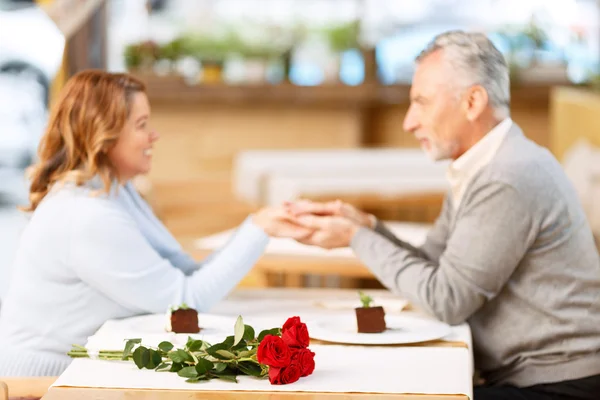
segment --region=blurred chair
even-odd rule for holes
[[[594,146],[586,139],[581,138],[572,146],[566,152],[563,159],[563,166],[567,175],[572,182],[574,186],[597,242],[600,237],[600,147]]]

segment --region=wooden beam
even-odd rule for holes
[[[84,1],[70,0],[55,0],[53,1],[46,1],[40,2],[40,6],[56,24],[61,32],[64,34],[67,39],[71,38],[81,27],[85,25],[96,10],[105,3],[105,0],[88,0]]]

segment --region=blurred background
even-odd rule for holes
[[[28,199],[24,168],[35,161],[37,144],[45,126],[48,110],[68,77],[81,70],[91,68],[130,72],[146,82],[152,109],[152,124],[162,137],[155,149],[153,171],[135,183],[164,223],[189,251],[199,258],[221,245],[232,229],[258,207],[298,198],[344,199],[392,223],[393,228],[418,244],[439,212],[446,187],[445,164],[428,161],[411,135],[402,131],[415,55],[438,33],[452,29],[484,31],[507,58],[511,72],[512,118],[532,140],[548,148],[563,164],[574,183],[595,232],[600,233],[600,208],[593,200],[600,198],[600,45],[600,0],[88,0],[0,0],[0,300],[9,283],[12,258],[27,216],[15,210]],[[329,252],[307,249],[285,241],[273,241],[265,258],[241,285],[377,287],[377,283],[344,250]]]

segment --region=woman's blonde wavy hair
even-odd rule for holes
[[[107,155],[108,150],[114,146],[124,127],[131,110],[133,94],[146,91],[142,82],[127,74],[118,74],[95,70],[87,70],[74,75],[66,84],[51,112],[47,128],[40,142],[38,153],[39,162],[30,168],[30,177],[31,183],[29,197],[30,205],[21,209],[29,212],[34,211],[56,182],[63,181],[73,181],[80,186],[97,175],[101,178],[107,193],[110,189],[112,180],[118,177]]]

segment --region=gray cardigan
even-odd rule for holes
[[[473,334],[475,362],[483,377],[492,384],[510,384],[522,386],[580,378],[600,373],[600,260],[591,231],[574,189],[556,159],[546,150],[525,137],[514,123],[494,159],[477,173],[469,185],[457,210],[453,209],[451,196],[447,195],[442,212],[421,248],[415,248],[399,240],[379,222],[375,230],[360,228],[350,244],[359,259],[368,266],[384,285],[450,324],[469,322]]]

